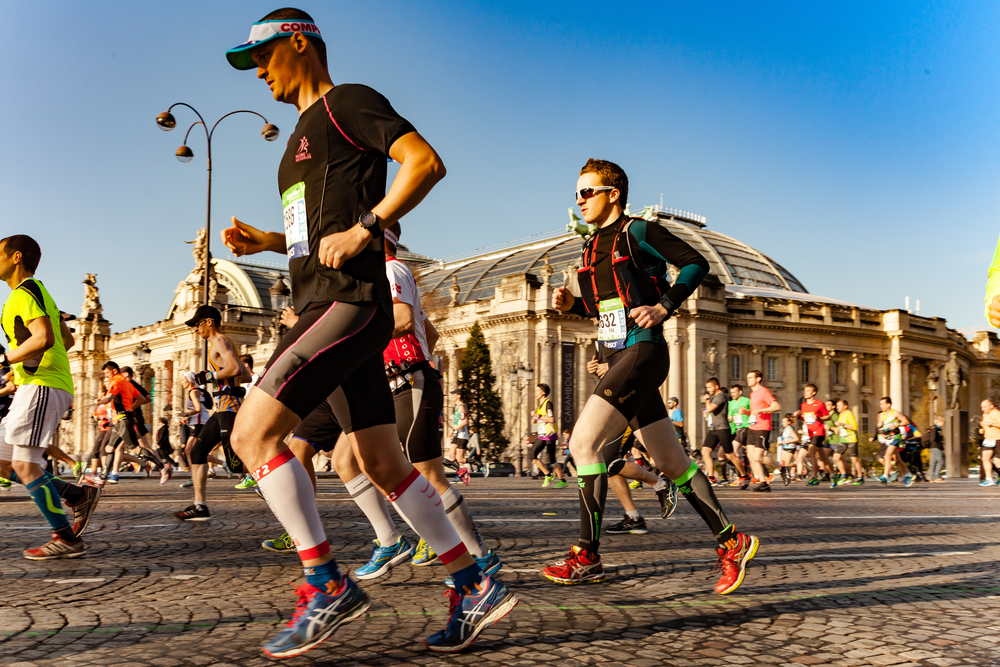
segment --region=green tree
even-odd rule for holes
[[[480,437],[480,444],[484,461],[497,461],[509,444],[509,440],[503,434],[505,423],[500,396],[494,388],[496,379],[493,373],[489,349],[479,325],[477,321],[472,327],[460,366],[460,377],[458,383],[466,402],[469,425],[475,427]]]

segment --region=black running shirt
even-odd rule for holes
[[[392,301],[386,276],[382,234],[377,235],[367,247],[337,270],[321,265],[318,260],[319,243],[323,237],[347,230],[357,224],[360,215],[371,209],[385,197],[388,151],[396,139],[416,130],[410,123],[397,114],[385,97],[369,87],[357,84],[342,84],[333,88],[302,113],[279,166],[278,181],[283,210],[294,309],[300,315],[310,303],[342,301],[352,303],[375,302],[392,314]]]

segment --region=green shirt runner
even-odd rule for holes
[[[728,414],[732,419],[730,426],[731,432],[735,434],[738,429],[749,426],[748,419],[748,415],[739,413],[741,409],[750,410],[750,400],[747,396],[742,396],[738,399],[729,401]]]
[[[72,394],[74,390],[66,349],[62,338],[61,315],[54,301],[41,282],[34,278],[27,278],[11,292],[3,307],[0,321],[12,351],[32,336],[27,324],[34,320],[45,316],[49,317],[55,340],[54,344],[40,356],[12,364],[15,385],[38,385],[61,389]]]

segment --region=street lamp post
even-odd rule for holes
[[[241,113],[250,113],[263,119],[265,123],[261,131],[262,137],[267,141],[273,141],[279,137],[279,130],[262,115],[251,110],[238,110],[227,113],[218,119],[210,130],[199,112],[187,103],[175,103],[169,107],[167,111],[158,115],[156,119],[157,124],[163,131],[172,131],[176,126],[176,121],[171,112],[174,107],[179,106],[187,107],[196,114],[199,119],[188,128],[182,146],[176,150],[175,155],[183,163],[190,162],[194,155],[187,143],[188,138],[195,125],[201,125],[205,131],[207,146],[207,196],[206,219],[206,245],[203,263],[203,304],[209,305],[211,258],[211,197],[212,175],[212,139],[215,129],[222,120],[230,116]],[[207,340],[203,346],[204,364],[206,369],[208,365]]]
[[[517,444],[517,458],[515,463],[516,475],[522,476],[523,442],[521,427],[522,411],[521,406],[523,390],[532,383],[533,375],[533,370],[530,365],[526,369],[520,361],[516,365],[511,366],[509,374],[509,378],[512,388],[517,392],[517,414],[515,440]]]

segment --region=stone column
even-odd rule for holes
[[[554,339],[547,336],[541,341],[541,348],[540,353],[541,357],[539,365],[538,383],[545,383],[552,389],[555,384],[553,380],[552,365]],[[550,395],[554,402],[555,397],[554,393]]]
[[[680,398],[683,394],[684,363],[683,354],[683,335],[680,331],[667,335],[667,340],[669,352],[669,358],[670,366],[667,381],[667,394],[664,398],[668,398],[672,396]]]
[[[800,396],[798,377],[798,355],[802,353],[802,348],[796,347],[786,348],[785,365],[785,389],[782,397],[779,401],[782,406],[782,412],[793,412],[799,408],[798,400]]]
[[[903,382],[902,355],[900,352],[900,335],[890,335],[891,348],[888,356],[889,366],[889,396],[891,397],[894,407],[899,410],[906,410],[904,402],[903,389]]]
[[[848,391],[846,399],[851,410],[857,418],[859,429],[861,416],[860,407],[860,393],[861,371],[861,365],[864,355],[860,353],[853,353],[849,362],[848,377]]]
[[[820,353],[818,375],[816,383],[818,387],[817,396],[822,402],[831,396],[831,377],[830,368],[836,350],[830,349],[821,349]]]
[[[912,415],[912,407],[910,403],[910,365],[914,358],[909,355],[900,355],[901,375],[901,402],[902,407],[898,408],[906,415]]]

